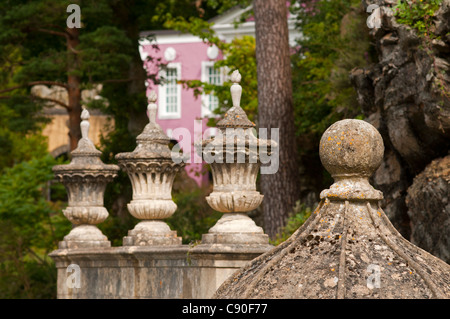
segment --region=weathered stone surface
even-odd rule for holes
[[[120,167],[128,173],[133,189],[133,199],[127,206],[131,215],[143,221],[138,224],[124,239],[123,243],[128,246],[157,245],[181,245],[182,239],[176,236],[176,232],[170,230],[169,226],[162,220],[173,215],[177,207],[172,198],[171,191],[176,174],[185,166],[182,155],[172,153],[168,146],[170,139],[156,122],[156,93],[152,92],[149,98],[151,102],[148,106],[149,122],[137,139],[137,146],[133,152],[123,153],[115,155]]]
[[[335,123],[324,133],[320,145],[320,153],[323,164],[330,170],[335,182],[330,188],[321,193],[321,201],[317,208],[304,224],[286,241],[275,248],[259,257],[225,281],[213,297],[219,298],[417,298],[450,298],[450,266],[444,262],[404,239],[392,225],[380,206],[382,194],[369,184],[368,178],[379,166],[383,157],[383,141],[372,125],[360,120],[344,120]]]
[[[57,294],[58,299],[115,299],[122,298],[131,299],[154,298],[210,298],[219,286],[233,273],[264,252],[260,246],[244,245],[212,245],[211,247],[193,250],[190,246],[185,245],[169,246],[132,246],[80,249],[60,249],[53,252],[49,255],[55,262],[58,271]],[[79,266],[79,289],[73,285],[75,275],[72,271],[68,272],[67,267],[72,264]]]
[[[450,264],[450,162],[450,154],[448,156],[435,160],[429,164],[423,172],[416,176],[413,183],[408,189],[408,194],[406,200],[408,208],[408,214],[411,220],[412,228],[411,241],[418,246],[426,250]]]
[[[410,238],[411,231],[414,226],[407,213],[408,209],[405,202],[406,191],[412,183],[414,177],[422,171],[432,160],[446,155],[450,146],[450,100],[447,95],[450,84],[450,35],[450,0],[444,0],[433,18],[435,34],[442,39],[430,41],[418,36],[414,30],[397,22],[390,7],[397,3],[394,1],[381,0],[377,1],[363,1],[364,6],[375,3],[381,7],[382,27],[371,31],[374,38],[378,55],[378,62],[367,69],[356,69],[352,71],[351,77],[358,94],[358,99],[364,113],[368,119],[380,132],[385,142],[386,154],[380,169],[374,174],[373,180],[374,186],[383,191],[385,198],[382,203],[382,207],[394,225],[406,238]],[[445,86],[447,98],[442,90]]]
[[[256,189],[256,180],[261,163],[260,155],[263,151],[270,153],[273,142],[257,138],[251,130],[255,125],[247,117],[240,105],[242,88],[239,84],[241,76],[237,70],[230,76],[233,84],[230,88],[233,105],[217,125],[220,131],[215,137],[202,142],[200,154],[206,162],[210,164],[213,177],[213,192],[206,199],[209,205],[215,210],[224,213],[215,226],[210,229],[208,233],[202,236],[202,244],[206,245],[217,244],[261,244],[263,250],[270,248],[268,235],[264,234],[263,229],[257,226],[251,218],[244,214],[258,208],[264,198]],[[263,150],[259,147],[263,146]]]
[[[262,245],[263,249],[270,249],[272,246],[268,244],[268,236],[264,232],[262,228],[256,225],[254,221],[248,216],[242,213],[227,213],[222,216],[213,227],[209,230],[207,234],[203,234],[202,239],[202,245],[226,243],[227,245],[231,245],[235,244],[240,245]]]
[[[63,210],[64,215],[70,220],[75,227],[59,244],[60,248],[66,248],[77,249],[83,247],[109,247],[110,243],[107,239],[95,225],[101,223],[108,217],[108,213],[106,209],[103,205],[104,194],[107,183],[111,182],[117,175],[119,168],[117,165],[105,164],[100,159],[101,152],[97,150],[88,136],[89,128],[89,112],[85,109],[80,116],[82,120],[80,125],[81,129],[82,137],[79,141],[76,149],[71,152],[72,158],[71,162],[66,165],[57,165],[53,167],[53,171],[57,180],[64,184],[68,193],[68,207]]]

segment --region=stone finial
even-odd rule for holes
[[[386,299],[409,298],[450,298],[450,266],[441,260],[409,242],[401,236],[391,223],[379,204],[383,196],[370,185],[368,179],[380,164],[384,149],[381,137],[374,127],[365,121],[357,120],[342,120],[330,126],[323,135],[320,144],[320,154],[322,163],[336,181],[330,188],[321,192],[321,202],[305,223],[286,241],[258,258],[225,281],[215,294],[215,298],[356,298],[381,298]]]
[[[87,109],[83,109],[82,113],[81,114],[81,120],[80,126],[82,138],[87,139],[89,139],[88,134],[90,125],[88,121],[90,117],[90,115]]]
[[[147,108],[148,112],[149,122],[153,124],[156,124],[156,117],[157,107],[156,103],[157,99],[157,96],[155,91],[151,91],[148,96],[149,104]]]
[[[231,78],[233,84],[230,89],[233,102],[233,106],[228,110],[224,117],[217,125],[221,133],[209,140],[203,141],[201,154],[206,162],[210,163],[213,176],[213,192],[206,199],[209,205],[215,210],[224,213],[221,219],[202,237],[202,244],[251,244],[269,247],[269,238],[263,231],[246,213],[257,208],[261,203],[264,197],[256,189],[256,179],[261,164],[259,156],[258,147],[263,144],[267,147],[268,141],[257,139],[252,130],[255,125],[249,121],[244,111],[240,106],[242,88],[238,83],[241,78],[238,69],[232,73]]]
[[[217,124],[217,128],[221,129],[232,128],[252,128],[256,125],[249,120],[245,111],[241,108],[240,103],[242,92],[242,88],[239,83],[241,80],[241,76],[238,70],[234,70],[231,76],[231,80],[232,84],[230,90],[232,101],[233,106],[226,112],[224,117]]]
[[[232,98],[233,107],[240,107],[240,102],[242,91],[242,87],[238,84],[241,80],[241,76],[238,70],[236,70],[232,73],[231,78],[231,82],[233,82],[233,83],[230,89]]]
[[[148,96],[148,99],[150,103],[156,103],[157,99],[157,95],[155,91],[152,90],[152,92],[151,90]]]
[[[84,108],[83,109],[83,110],[80,117],[82,121],[88,121],[90,117],[90,114],[88,110]]]
[[[156,93],[151,91],[148,98],[150,103],[147,108],[149,117],[149,122],[137,139],[137,146],[133,152],[121,153],[115,156],[121,168],[126,171],[131,181],[133,190],[133,199],[127,206],[131,215],[141,220],[128,234],[123,241],[124,246],[181,245],[182,238],[178,237],[176,231],[172,231],[163,220],[172,216],[178,206],[173,202],[171,194],[173,182],[177,173],[185,166],[183,155],[172,153],[169,147],[170,139],[156,122]]]
[[[383,194],[379,191],[374,189],[369,183],[368,179],[380,165],[382,161],[384,152],[384,147],[382,138],[378,131],[371,125],[364,121],[352,120],[348,119],[337,122],[330,126],[322,136],[319,148],[319,152],[322,164],[336,181],[328,190],[324,190],[321,194],[321,198],[332,197],[344,199],[370,199],[379,200],[383,199]]]
[[[71,162],[66,165],[57,165],[53,167],[53,171],[57,180],[63,183],[66,188],[68,195],[68,207],[62,211],[64,214],[75,226],[69,234],[65,236],[63,241],[59,243],[59,247],[71,249],[90,247],[109,247],[110,243],[100,230],[95,226],[105,220],[109,215],[106,209],[103,205],[104,194],[106,186],[111,181],[117,176],[118,166],[105,164],[100,159],[101,152],[97,150],[88,136],[89,130],[89,112],[84,108],[81,115],[81,121],[80,126],[82,137],[79,141],[76,149],[71,152],[72,158]]]
[[[231,82],[236,83],[236,84],[240,82],[241,80],[241,75],[239,71],[240,70],[236,70],[234,71],[233,71],[230,78]]]

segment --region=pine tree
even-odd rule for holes
[[[265,231],[273,239],[285,224],[288,216],[299,197],[298,161],[297,148],[295,141],[295,131],[292,92],[292,83],[287,18],[288,13],[285,0],[253,0],[253,7],[255,18],[256,44],[256,52],[258,83],[258,117],[259,127],[267,128],[269,133],[272,128],[279,128],[279,168],[275,174],[261,174],[261,192],[265,195],[263,206]]]

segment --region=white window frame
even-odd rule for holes
[[[210,110],[209,105],[209,95],[213,93],[207,94],[202,93],[201,98],[201,102],[202,106],[201,111],[201,116],[204,117],[213,117],[217,115]],[[214,65],[215,61],[202,61],[201,80],[203,82],[207,82],[208,84],[209,79],[209,75],[208,70],[210,67],[214,67]],[[224,79],[222,70],[219,69],[221,83],[223,83]]]
[[[177,83],[177,108],[176,112],[167,112],[166,107],[166,85],[162,83],[158,85],[158,119],[181,119],[181,97],[182,85]],[[177,71],[177,80],[181,80],[181,63],[177,62],[172,62],[167,64],[167,68],[175,68]],[[166,78],[166,68],[162,68],[159,72],[159,78]]]

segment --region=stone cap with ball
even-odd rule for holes
[[[321,202],[304,224],[287,240],[266,253],[258,257],[227,279],[215,293],[214,298],[273,298],[350,299],[369,298],[392,299],[402,298],[415,299],[438,298],[450,298],[450,265],[411,243],[400,235],[383,211],[380,205],[382,194],[370,185],[368,179],[381,163],[384,150],[382,138],[372,124],[359,120],[350,119],[337,122],[328,128],[322,137],[320,144],[320,155],[322,163],[336,181],[331,187],[321,193]]]
[[[330,126],[324,133],[320,141],[319,152],[322,164],[335,180],[335,183],[329,189],[322,192],[319,198],[334,198],[360,200],[379,200],[383,199],[383,193],[374,189],[369,183],[368,179],[380,165],[383,158],[384,150],[384,146],[382,138],[378,131],[370,124],[362,120],[350,119],[345,119],[337,122]]]

